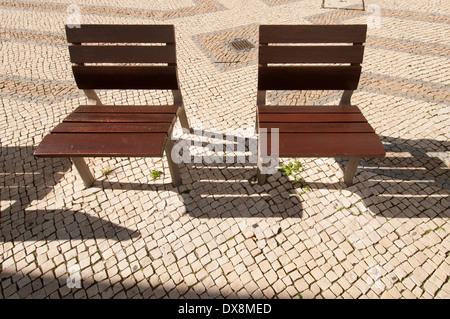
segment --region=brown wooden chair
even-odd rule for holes
[[[358,107],[351,104],[350,99],[359,82],[367,29],[367,25],[261,25],[259,31],[259,51],[257,113],[257,130],[267,129],[267,143],[271,143],[270,133],[272,129],[279,128],[279,157],[348,157],[349,161],[344,174],[344,183],[351,185],[361,156],[376,157],[385,157],[385,150],[379,138]],[[344,90],[339,106],[266,106],[266,90]],[[267,175],[261,172],[263,163],[258,161],[258,183],[265,183]],[[266,144],[261,146],[261,137],[259,143],[258,159],[262,157],[261,149],[271,149]]]
[[[66,31],[73,72],[78,87],[84,91],[88,99],[88,105],[80,105],[45,137],[33,153],[38,157],[70,157],[87,187],[91,186],[94,179],[82,157],[162,157],[165,150],[173,183],[177,187],[181,182],[178,167],[172,160],[171,155],[172,144],[171,136],[175,120],[179,117],[182,127],[190,130],[183,103],[178,80],[174,25],[81,25],[79,29],[66,26]],[[135,89],[172,90],[174,101],[173,105],[102,105],[94,89]]]

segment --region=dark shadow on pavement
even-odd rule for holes
[[[344,183],[340,183],[341,187],[347,189],[361,197],[365,205],[375,214],[390,218],[404,218],[425,217],[432,218],[436,217],[443,218],[450,217],[449,203],[450,187],[450,174],[449,163],[445,163],[440,157],[429,155],[435,153],[447,154],[450,150],[450,142],[427,139],[416,139],[418,140],[396,138],[387,136],[380,136],[387,152],[387,156],[383,158],[362,158],[359,164],[354,185],[346,188]],[[319,183],[312,183],[308,186],[315,188],[326,188],[329,186]],[[344,171],[347,161],[340,157],[337,161]],[[390,153],[403,153],[398,156],[388,155]],[[367,180],[364,176],[368,176]]]
[[[105,238],[120,240],[139,237],[140,233],[83,212],[63,208],[53,209],[34,209],[29,207],[33,201],[44,199],[61,180],[66,172],[73,166],[68,158],[53,158],[37,159],[32,155],[33,147],[1,147],[0,160],[0,189],[2,205],[0,215],[0,241],[5,242],[24,241]]]

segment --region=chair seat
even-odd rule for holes
[[[35,150],[34,155],[45,157],[107,157],[111,156],[130,157],[159,157],[163,155],[165,144],[171,130],[175,122],[179,106],[172,105],[162,106],[121,106],[109,105],[81,105],[72,113],[68,116],[46,136]]]
[[[267,129],[268,134],[267,143],[267,149],[270,155],[271,129],[279,128],[279,157],[337,157],[360,156],[381,157],[385,156],[385,151],[380,139],[365,118],[357,106],[258,106],[258,117],[259,129]]]

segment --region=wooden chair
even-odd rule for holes
[[[261,25],[259,31],[259,55],[257,109],[257,130],[266,129],[269,137],[272,129],[279,128],[279,157],[348,157],[349,161],[344,174],[344,183],[351,185],[361,156],[376,157],[385,157],[385,151],[380,139],[357,106],[352,105],[350,100],[353,92],[357,87],[360,78],[367,27],[366,25]],[[266,90],[344,90],[339,106],[266,106]],[[267,174],[261,173],[263,164],[258,161],[258,183],[265,183]],[[262,157],[261,149],[271,149],[266,145],[261,145],[260,137],[258,159]],[[268,144],[272,138],[267,137]]]
[[[162,157],[165,150],[169,165],[173,185],[177,187],[181,182],[178,167],[172,160],[171,151],[173,144],[171,137],[173,127],[178,116],[183,128],[190,130],[183,103],[178,80],[176,58],[175,33],[173,25],[81,25],[80,29],[66,26],[66,30],[74,77],[78,87],[84,91],[88,99],[88,104],[79,106],[47,135],[35,150],[34,155],[38,157],[70,157],[87,187],[91,186],[94,179],[82,157]],[[94,89],[145,89],[172,90],[174,101],[173,105],[102,105]]]

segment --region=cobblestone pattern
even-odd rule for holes
[[[449,298],[450,251],[449,92],[450,7],[448,1],[374,1],[380,8],[380,28],[369,28],[360,86],[353,98],[382,139],[388,155],[381,159],[363,158],[352,186],[347,188],[342,181],[345,159],[323,158],[300,159],[302,184],[280,172],[272,176],[263,187],[254,183],[255,163],[211,164],[207,162],[180,164],[183,185],[177,188],[172,187],[166,158],[89,158],[88,163],[98,181],[87,190],[68,159],[34,159],[33,149],[49,131],[75,108],[86,100],[73,81],[64,33],[68,4],[80,5],[83,23],[175,23],[181,87],[189,119],[194,127],[213,132],[254,124],[256,105],[256,48],[236,53],[227,43],[237,38],[244,38],[257,45],[257,24],[308,23],[366,23],[370,13],[357,10],[320,9],[321,1],[287,1],[261,0],[105,1],[68,0],[50,2],[34,1],[4,1],[0,3],[1,39],[0,128],[1,132],[0,175],[1,206],[0,223],[0,298],[406,298]],[[289,92],[269,93],[268,100],[271,104],[336,104],[339,100],[339,92]],[[100,91],[99,95],[105,103],[122,104],[171,103],[169,92]],[[151,180],[151,170],[165,172],[159,179]],[[190,134],[177,134],[180,139],[194,139]],[[235,65],[223,63],[230,57]],[[287,158],[281,164],[295,161]]]

